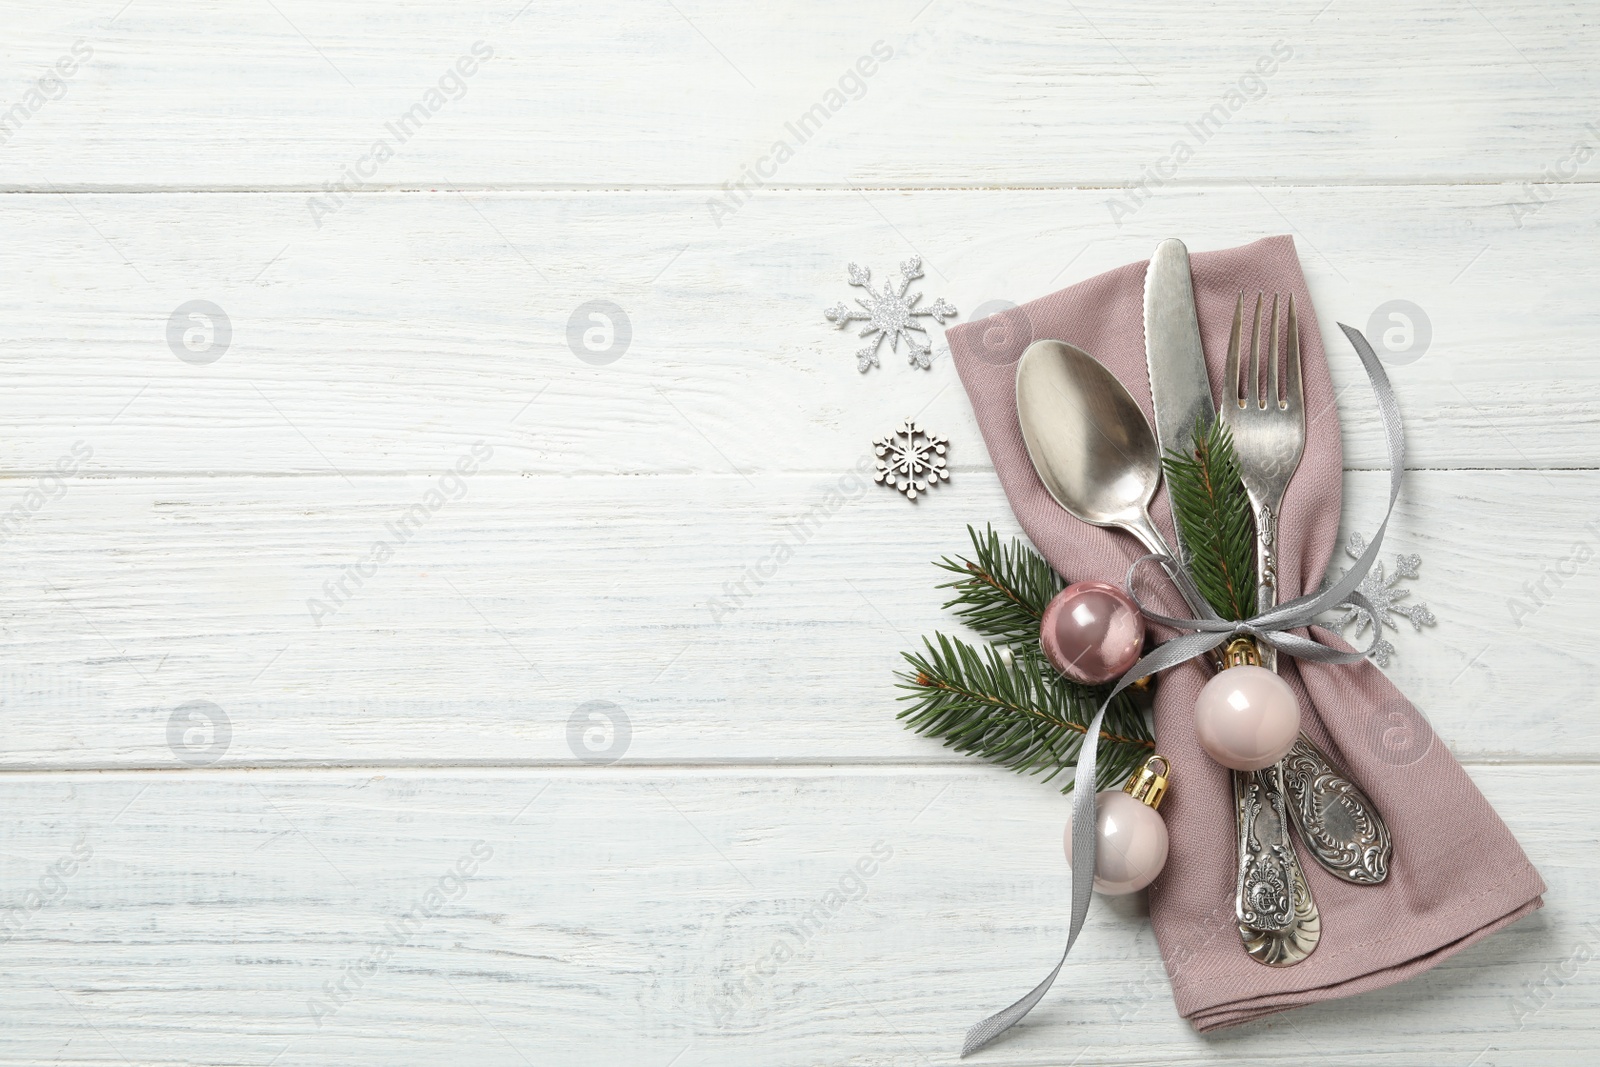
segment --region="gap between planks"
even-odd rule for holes
[[[0,768],[0,778],[97,775],[116,776],[216,777],[236,773],[277,775],[371,773],[382,775],[393,773],[427,775],[454,772],[522,779],[528,771],[541,772],[540,776],[585,779],[605,778],[714,777],[814,778],[951,776],[961,777],[991,772],[1011,777],[1013,773],[977,760],[924,761],[908,760],[773,760],[638,761],[601,766],[558,760],[439,761],[413,760],[346,762],[328,761],[290,761],[186,767],[162,765],[44,766]],[[1457,759],[1463,768],[1600,768],[1600,759],[1504,758],[1478,757]],[[1037,782],[1053,791],[1051,783]]]

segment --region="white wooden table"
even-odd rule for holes
[[[0,47],[0,420],[4,753],[0,777],[0,1062],[118,1064],[947,1064],[965,1027],[1033,983],[1060,949],[1066,917],[1059,794],[906,733],[893,718],[896,654],[947,621],[930,560],[963,549],[967,522],[1015,530],[945,349],[926,374],[893,355],[864,377],[821,310],[845,296],[851,259],[883,277],[914,252],[963,318],[997,299],[1017,303],[1136,258],[1170,234],[1201,250],[1292,232],[1327,333],[1408,300],[1430,340],[1391,352],[1413,463],[1389,545],[1426,559],[1413,590],[1442,620],[1423,636],[1401,633],[1392,670],[1520,838],[1550,885],[1546,909],[1410,983],[1201,1040],[1177,1018],[1139,902],[1101,903],[1055,992],[985,1063],[1587,1064],[1600,1033],[1600,761],[1594,615],[1600,590],[1599,11],[1576,3],[932,3],[755,5],[717,0],[557,3],[97,0],[94,4],[8,5]],[[873,439],[914,411],[954,440],[955,481],[916,504],[851,479]],[[1384,456],[1362,389],[1345,403],[1349,530],[1374,527]],[[808,512],[824,516],[732,612],[713,610]],[[581,336],[595,300],[623,309],[630,337]],[[1336,385],[1357,382],[1354,360],[1335,360]]]

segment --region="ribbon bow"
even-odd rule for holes
[[[1053,985],[1084,924],[1092,893],[1097,841],[1096,768],[1099,734],[1105,710],[1113,698],[1133,682],[1210,651],[1239,636],[1249,636],[1291,656],[1315,662],[1336,664],[1354,662],[1364,657],[1382,636],[1375,631],[1368,650],[1342,652],[1289,631],[1310,626],[1316,616],[1346,601],[1371,611],[1372,605],[1357,589],[1375,562],[1399,491],[1404,469],[1404,433],[1399,408],[1385,370],[1363,334],[1342,322],[1340,327],[1362,361],[1382,418],[1390,462],[1390,492],[1384,519],[1363,554],[1340,580],[1318,593],[1303,595],[1243,621],[1223,620],[1203,599],[1195,606],[1202,618],[1184,619],[1165,616],[1146,608],[1132,591],[1133,574],[1142,563],[1154,559],[1175,568],[1176,562],[1158,553],[1141,557],[1130,566],[1125,585],[1145,616],[1172,628],[1195,631],[1172,638],[1147,654],[1119,679],[1088,725],[1080,751],[1073,784],[1071,893],[1072,906],[1068,940],[1060,961],[1042,982],[1015,1003],[974,1025],[965,1036],[961,1057],[978,1051],[1023,1018]]]

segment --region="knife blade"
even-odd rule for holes
[[[1182,241],[1168,238],[1158,245],[1148,265],[1144,296],[1144,320],[1147,360],[1158,442],[1164,456],[1168,450],[1192,454],[1197,421],[1208,426],[1216,414],[1197,318],[1188,253]],[[1179,534],[1175,545],[1179,553],[1187,556]],[[1171,487],[1164,485],[1170,503]]]

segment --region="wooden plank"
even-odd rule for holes
[[[931,560],[967,550],[966,523],[1016,529],[992,475],[966,470],[916,505],[847,469],[829,477],[526,478],[474,473],[432,514],[425,507],[441,478],[129,478],[72,480],[5,541],[7,767],[167,767],[215,756],[228,764],[565,763],[589,727],[589,701],[613,703],[630,726],[620,752],[614,735],[598,747],[633,762],[955,760],[894,721],[897,654],[950,622]],[[1596,759],[1600,735],[1594,723],[1596,654],[1586,636],[1600,572],[1594,560],[1597,472],[1411,472],[1385,554],[1421,553],[1421,577],[1401,583],[1441,619],[1424,634],[1391,634],[1399,651],[1390,673],[1463,757],[1500,759]],[[1347,529],[1372,533],[1382,508],[1384,475],[1349,474]],[[172,718],[194,700],[222,709],[232,733],[217,753],[203,722]]]
[[[1212,9],[1181,3],[1055,5],[1042,0],[1002,5],[807,5],[779,18],[727,0],[656,5],[478,2],[234,4],[213,6],[200,26],[179,0],[139,0],[118,10],[60,5],[19,14],[8,28],[6,108],[23,106],[0,155],[0,180],[11,187],[323,188],[327,185],[698,186],[697,207],[759,165],[758,180],[785,186],[1095,186],[1097,204],[1133,183],[1511,181],[1595,179],[1572,159],[1574,142],[1600,143],[1592,129],[1597,29],[1592,10],[1552,0],[1480,9],[1435,1],[1397,9],[1368,2]]]
[[[699,218],[693,193],[365,195],[319,232],[308,224],[302,197],[282,195],[9,196],[0,215],[0,267],[13,282],[0,297],[0,418],[6,471],[41,471],[86,441],[95,472],[356,473],[444,470],[478,440],[494,446],[491,469],[544,474],[839,471],[867,444],[914,410],[957,441],[959,467],[979,470],[987,460],[947,354],[925,373],[885,350],[882,369],[857,374],[853,338],[827,324],[821,310],[850,295],[843,264],[858,259],[883,279],[914,251],[927,258],[926,300],[947,296],[965,317],[1001,299],[1019,303],[1145,255],[1158,238],[1181,232],[1198,251],[1293,227],[1319,310],[1345,421],[1349,465],[1369,469],[1386,463],[1369,395],[1335,322],[1398,329],[1378,311],[1401,299],[1432,340],[1391,368],[1407,420],[1413,467],[1590,467],[1600,465],[1599,308],[1591,298],[1599,254],[1586,236],[1600,188],[1571,189],[1517,226],[1498,187],[1207,189],[1164,196],[1112,237],[1094,191],[771,194],[721,230]],[[624,309],[632,338],[615,362],[593,366],[584,344],[618,344],[580,310],[596,299]],[[232,329],[223,351],[215,322],[186,309],[197,299],[220,306]]]
[[[0,943],[8,1000],[0,1063],[550,1064],[953,1063],[963,1029],[1040,978],[1064,939],[1067,872],[1059,847],[1067,804],[1047,789],[986,767],[942,769],[688,772],[611,769],[376,773],[306,772],[1,776],[7,935]],[[1596,767],[1473,767],[1474,776],[1549,882],[1548,907],[1417,980],[1201,1040],[1177,1018],[1139,898],[1098,902],[1068,968],[1026,1026],[986,1056],[996,1064],[1281,1063],[1285,1047],[1349,1064],[1589,1062],[1600,1016],[1589,899],[1598,869],[1592,818],[1570,801],[1600,787]]]

